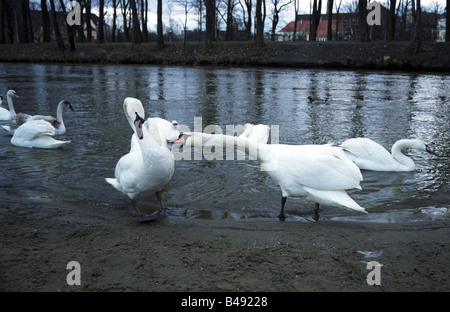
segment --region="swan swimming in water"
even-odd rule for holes
[[[19,98],[19,97],[14,90],[8,90],[7,95],[7,99],[8,107],[9,111],[3,108],[2,109],[1,118],[0,120],[12,120],[16,117],[16,113],[13,104],[12,97],[16,97]]]
[[[70,143],[70,141],[66,141],[56,140],[52,137],[55,135],[55,129],[50,122],[41,119],[39,120],[32,120],[25,123],[20,126],[16,129],[12,138],[11,139],[11,144],[20,147],[38,148],[49,149],[53,149],[61,147],[66,144]]]
[[[174,172],[174,157],[166,145],[166,139],[159,130],[158,123],[151,120],[148,122],[148,126],[143,126],[144,122],[145,112],[142,104],[140,100],[133,98],[126,98],[123,104],[123,108],[127,119],[137,138],[138,147],[132,148],[129,153],[121,157],[117,163],[115,169],[115,178],[105,178],[105,180],[115,188],[129,197],[139,216],[138,221],[141,223],[155,220],[162,212],[166,210],[160,192],[163,187],[169,182]],[[136,200],[137,196],[143,192],[150,193],[155,193],[160,203],[161,209],[151,214],[145,214],[138,208]]]
[[[387,151],[383,146],[367,138],[353,138],[345,141],[340,145],[343,149],[348,157],[353,160],[360,169],[376,171],[390,171],[394,172],[409,171],[415,171],[415,165],[413,160],[402,153],[402,150],[408,148],[430,153],[435,154],[433,150],[426,144],[423,141],[415,139],[402,139],[397,141],[392,147],[392,154]]]
[[[66,100],[61,100],[57,107],[56,120],[53,116],[35,115],[31,116],[25,121],[22,119],[18,120],[16,119],[10,122],[10,126],[2,126],[2,128],[9,132],[12,136],[16,129],[22,124],[27,121],[36,120],[44,120],[49,122],[55,126],[55,135],[61,135],[66,133],[66,128],[63,119],[63,112],[64,108],[68,108],[74,112],[73,107],[70,102]]]
[[[9,120],[10,112],[6,109],[2,107],[3,97],[4,96],[0,96],[0,120]]]
[[[228,147],[232,143],[235,147],[258,160],[262,170],[267,172],[279,185],[282,191],[281,208],[278,218],[285,219],[284,209],[287,197],[298,197],[315,202],[315,220],[319,219],[319,204],[342,207],[351,210],[366,213],[365,209],[355,202],[345,191],[351,189],[361,189],[360,184],[363,178],[359,169],[344,153],[340,148],[327,145],[296,145],[255,143],[240,137],[224,137]],[[211,143],[207,142],[206,147]],[[203,139],[207,141],[207,137]]]

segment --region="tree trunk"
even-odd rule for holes
[[[104,43],[104,0],[99,0],[99,16],[97,34],[97,43]]]
[[[137,9],[135,0],[130,0],[130,7],[132,11],[133,32],[133,44],[139,44],[143,41],[142,40],[139,21]]]
[[[0,44],[2,44],[6,43],[5,36],[5,30],[4,26],[5,24],[4,22],[6,10],[5,9],[5,1],[7,0],[0,0]]]
[[[113,12],[113,17],[111,33],[111,40],[112,42],[116,42],[117,23],[117,7],[118,3],[116,2],[119,0],[112,0]]]
[[[211,49],[214,41],[215,41],[215,32],[216,18],[215,13],[216,9],[215,0],[205,0],[206,16],[206,45],[207,49]]]
[[[420,51],[421,47],[421,2],[420,0],[416,0],[416,4],[414,9],[414,17],[413,15],[414,23],[413,27],[414,27],[413,33],[414,33],[412,42],[411,47],[414,53],[418,53]],[[414,0],[412,2],[414,5]]]
[[[359,12],[359,16],[359,41],[366,42],[364,41],[369,41],[368,32],[368,27],[366,19],[367,17],[367,0],[359,0],[358,4]]]
[[[120,2],[121,6],[121,10],[123,19],[123,23],[124,31],[125,41],[128,42],[130,41],[129,34],[129,30],[127,20],[127,7],[128,5],[125,0],[121,0]]]
[[[70,49],[71,52],[76,51],[75,40],[75,29],[76,25],[70,25],[66,22],[65,23],[66,27],[66,31]],[[60,0],[60,5],[63,11],[64,17],[64,21],[66,21],[68,12],[67,14],[65,5],[63,0]]]
[[[264,23],[262,13],[263,0],[257,0],[256,3],[256,36],[255,45],[257,49],[262,48],[264,45]]]
[[[395,32],[396,14],[396,0],[390,0],[389,22],[388,35],[388,40],[391,41],[395,39]]]
[[[163,29],[162,14],[162,0],[158,0],[157,5],[157,46],[159,50],[162,50],[164,47]]]
[[[309,41],[316,41],[317,31],[320,22],[321,12],[321,6],[322,0],[314,0],[313,5],[312,19],[311,21],[310,34]]]
[[[226,29],[225,40],[228,41],[232,41],[233,39],[233,33],[232,35],[233,30],[232,26],[233,22],[232,15],[233,5],[234,5],[232,0],[227,0],[227,12]]]
[[[43,30],[43,42],[50,42],[51,40],[50,20],[48,12],[47,3],[47,1],[45,0],[41,0],[41,11]]]
[[[58,47],[60,51],[64,51],[65,49],[64,43],[61,36],[57,22],[56,10],[55,7],[54,0],[49,0],[51,8],[52,22],[55,34],[56,39],[58,44]]]
[[[141,0],[141,12],[142,30],[142,41],[146,42],[150,39],[148,39],[147,18],[148,2],[148,0]]]
[[[86,21],[86,41],[90,43],[92,42],[92,37],[91,12],[91,0],[86,0]]]
[[[332,18],[333,2],[335,1],[331,0],[328,0],[327,3],[327,16],[328,20],[327,31],[327,41],[332,41],[332,26],[333,22]],[[336,20],[336,28],[337,26],[337,18]]]
[[[446,42],[450,42],[450,0],[446,0],[446,33],[445,40]]]

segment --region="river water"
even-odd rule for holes
[[[437,73],[366,71],[341,71],[306,69],[260,68],[184,67],[135,65],[0,64],[0,90],[6,107],[6,91],[13,88],[21,98],[14,100],[16,111],[32,114],[56,115],[56,105],[63,99],[70,100],[76,112],[64,111],[64,120],[68,132],[59,138],[72,141],[59,150],[44,150],[13,147],[9,134],[0,132],[0,202],[5,205],[35,202],[44,210],[50,204],[78,206],[82,209],[98,209],[98,214],[110,214],[129,205],[129,199],[104,181],[104,177],[113,177],[115,164],[128,151],[132,132],[123,113],[122,104],[125,97],[136,97],[143,101],[147,116],[175,120],[194,131],[194,120],[201,118],[201,126],[217,125],[225,132],[226,127],[255,123],[266,124],[279,131],[271,137],[287,144],[319,144],[331,142],[339,143],[351,137],[367,137],[389,149],[396,140],[404,138],[421,138],[434,149],[438,156],[414,151],[409,153],[416,163],[416,171],[407,173],[363,172],[362,190],[349,191],[350,196],[370,213],[364,215],[336,207],[322,207],[321,220],[357,222],[408,222],[442,220],[449,217],[449,189],[447,181],[449,172],[450,126],[449,122],[450,102],[450,75]],[[202,160],[177,160],[175,175],[163,191],[163,198],[175,216],[189,218],[276,218],[280,207],[281,192],[279,186],[252,160]],[[302,221],[311,219],[314,203],[290,197],[286,205],[287,220]],[[158,204],[151,195],[139,199],[144,210],[156,209]],[[135,217],[135,211],[130,209],[130,217]]]

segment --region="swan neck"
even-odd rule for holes
[[[56,133],[58,134],[62,134],[65,133],[66,130],[65,125],[63,119],[63,103],[60,103],[57,108],[57,112],[56,117],[58,122],[59,121],[60,123],[58,129],[56,129]]]
[[[265,147],[264,149],[265,144],[261,144],[252,142],[243,138],[235,137],[234,142],[236,150],[237,149],[243,152],[245,152],[245,154],[261,163],[263,161],[265,153]]]
[[[409,157],[403,154],[402,149],[411,147],[411,143],[407,140],[398,140],[392,147],[391,152],[394,159],[395,159],[401,164],[410,168],[414,169],[415,165],[413,160]]]
[[[13,104],[12,98],[9,94],[7,97],[7,100],[8,106],[10,113],[10,118],[11,118],[16,115],[16,114]]]

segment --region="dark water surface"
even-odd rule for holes
[[[367,215],[332,207],[323,207],[321,219],[366,222],[404,222],[441,220],[449,217],[449,188],[447,182],[449,171],[450,126],[448,117],[450,112],[450,76],[445,74],[360,71],[341,71],[298,69],[137,66],[10,64],[0,64],[0,90],[6,107],[6,91],[13,88],[21,97],[15,100],[16,111],[32,114],[56,115],[56,106],[62,98],[71,101],[76,112],[66,111],[63,116],[68,132],[59,138],[71,140],[71,144],[57,150],[43,150],[14,147],[9,143],[10,137],[2,128],[0,134],[0,201],[4,204],[38,202],[45,209],[45,203],[58,203],[61,209],[66,204],[77,205],[84,210],[86,205],[105,215],[130,204],[129,200],[104,181],[104,177],[113,177],[115,164],[121,156],[128,152],[132,132],[123,113],[122,104],[126,96],[138,97],[144,104],[147,115],[175,120],[194,131],[194,117],[202,117],[202,126],[218,125],[225,131],[227,125],[242,125],[248,122],[279,126],[279,143],[306,144],[339,143],[349,138],[361,136],[370,138],[389,149],[396,140],[404,138],[419,138],[429,144],[439,156],[414,151],[409,154],[416,162],[416,171],[408,173],[387,173],[363,171],[362,191],[348,191],[352,198],[368,211]],[[279,211],[281,192],[277,184],[253,161],[233,161],[181,160],[176,162],[176,170],[171,182],[164,188],[164,199],[177,215],[189,218],[275,218]],[[311,217],[314,204],[300,199],[289,198],[286,205],[288,220],[305,220]],[[159,204],[150,196],[141,199],[142,206],[155,207]]]

